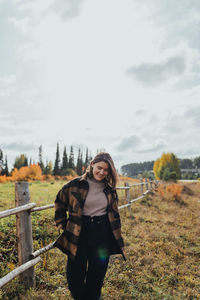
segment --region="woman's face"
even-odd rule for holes
[[[108,163],[107,163],[103,161],[102,161],[100,162],[99,162],[92,164],[93,170],[93,175],[94,179],[98,181],[103,181],[101,180],[105,179],[109,172],[109,167]]]

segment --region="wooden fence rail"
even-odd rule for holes
[[[54,204],[39,207],[35,207],[37,203],[30,203],[29,182],[15,182],[15,203],[16,207],[12,209],[6,210],[0,213],[0,218],[4,218],[11,215],[16,214],[16,227],[17,231],[18,253],[18,258],[20,266],[15,269],[2,278],[0,280],[0,287],[1,287],[19,275],[26,288],[34,286],[35,282],[34,267],[41,259],[39,255],[46,252],[53,248],[54,242],[34,252],[33,251],[32,225],[31,220],[31,213],[34,212],[52,208],[54,207]],[[141,182],[136,184],[129,185],[129,182],[125,183],[124,187],[117,187],[118,190],[124,190],[127,203],[118,207],[120,209],[127,207],[131,215],[131,204],[145,197],[153,187],[153,184],[156,188],[158,185],[158,181],[147,181],[145,178],[145,181],[141,180]],[[130,189],[141,185],[141,196],[130,200]]]
[[[18,267],[12,271],[10,272],[0,280],[0,288],[4,285],[12,280],[19,275],[25,271],[29,269],[38,263],[41,259],[42,258],[38,257],[36,258],[31,260]]]
[[[21,207],[17,207],[12,209],[6,210],[2,212],[0,212],[0,218],[3,218],[14,214],[18,214],[17,213],[29,210],[36,206],[36,203],[28,203],[28,204],[20,206]]]

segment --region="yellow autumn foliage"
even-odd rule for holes
[[[181,177],[180,176],[179,162],[175,154],[171,153],[163,153],[161,157],[156,160],[154,164],[153,169],[155,176],[156,179],[163,179],[164,175],[164,171],[167,167],[169,172],[173,172],[177,175],[174,176],[177,178]]]
[[[2,175],[1,177],[0,175],[0,183],[4,183],[8,181],[7,178],[7,176],[6,175]]]
[[[183,192],[183,186],[182,186],[178,184],[172,183],[174,184],[166,185],[160,185],[158,188],[158,193],[162,199],[171,199],[177,201],[181,200],[182,190]]]
[[[183,186],[176,184],[170,184],[172,185],[168,185],[166,188],[166,191],[171,194],[174,200],[176,200],[180,199],[183,188]]]
[[[42,171],[39,165],[33,164],[33,165],[22,167],[19,169],[15,168],[12,173],[12,180],[15,181],[25,181],[38,180],[42,180]]]

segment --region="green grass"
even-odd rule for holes
[[[55,197],[58,191],[66,182],[64,181],[41,182],[40,182],[36,181],[37,182],[33,182],[29,183],[30,201],[30,202],[34,202],[39,206],[47,204],[54,203]],[[15,206],[15,184],[13,183],[6,183],[4,184],[0,184],[0,211],[16,207]]]
[[[120,256],[112,256],[103,289],[103,300],[121,300],[142,299],[165,300],[200,299],[200,270],[199,266],[200,252],[200,219],[199,215],[200,203],[200,183],[187,183],[183,190],[180,203],[169,197],[162,198],[156,193],[146,196],[143,200],[133,203],[131,210],[133,217],[131,217],[127,209],[121,210],[122,230],[125,242],[127,260],[125,263]],[[57,249],[53,249],[42,255],[42,261],[35,266],[36,280],[36,286],[26,292],[18,277],[4,286],[0,292],[0,299],[4,300],[11,299],[27,300],[42,299],[46,300],[53,299],[68,300],[72,299],[67,288],[65,273],[66,257]],[[15,233],[15,217],[11,216],[0,220],[0,273],[1,277],[7,274],[13,266],[17,264],[17,257]],[[32,214],[34,246],[36,250],[56,239],[57,233],[53,220],[54,210],[51,209]],[[56,180],[53,184],[44,182],[30,184],[31,201],[41,205],[54,202],[56,194],[64,183]],[[0,184],[1,210],[14,207],[14,184]],[[125,203],[124,192],[119,190],[120,204]],[[131,198],[137,195],[140,191],[132,192]]]

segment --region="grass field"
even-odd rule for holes
[[[174,198],[168,193],[164,193],[165,189],[147,196],[143,200],[133,203],[131,209],[132,217],[127,209],[121,210],[122,230],[125,242],[127,259],[125,263],[120,256],[112,256],[106,277],[102,295],[104,300],[158,299],[162,300],[183,299],[200,299],[200,201],[200,183],[179,183],[183,187],[180,197]],[[28,299],[42,299],[46,300],[53,299],[68,300],[72,299],[67,288],[65,274],[66,257],[58,249],[53,249],[42,255],[42,261],[35,266],[36,278],[36,287],[25,291],[18,278],[4,286],[0,292],[0,299],[4,300],[13,299],[23,300]],[[17,257],[15,231],[15,215],[0,220],[0,278],[17,266]],[[55,240],[57,233],[53,219],[54,209],[32,213],[34,251]],[[31,201],[41,205],[53,203],[58,190],[63,186],[64,182],[57,181],[53,182],[38,182],[30,183],[30,189]],[[14,207],[14,183],[0,184],[0,211]],[[119,191],[120,204],[125,203],[124,191]],[[135,197],[140,191],[136,190],[131,193],[131,198]]]

